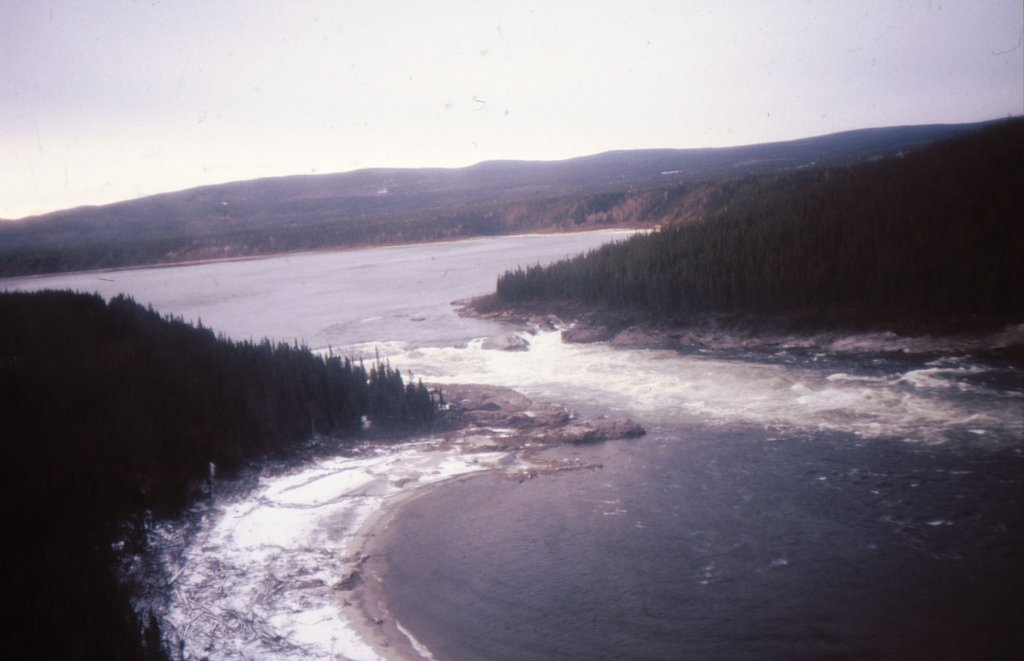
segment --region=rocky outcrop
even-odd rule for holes
[[[509,334],[489,337],[484,340],[481,346],[486,350],[515,351],[524,351],[529,349],[529,343],[525,338],[513,333]]]
[[[488,439],[484,444],[476,440],[475,445],[480,449],[508,449],[530,447],[535,449],[566,444],[589,444],[610,440],[636,438],[645,435],[643,427],[629,419],[601,418],[583,421],[561,405],[550,403],[535,403],[520,393],[508,388],[488,385],[460,385],[439,386],[449,407],[443,419],[461,437],[480,437]]]
[[[616,334],[610,343],[616,348],[631,349],[678,349],[681,345],[680,332],[669,332],[655,328],[638,326],[626,329]]]
[[[570,424],[550,431],[549,438],[558,443],[567,443],[578,445],[596,443],[611,440],[637,438],[644,435],[646,431],[638,424],[630,419],[604,419],[595,421],[589,421],[582,424]]]
[[[562,341],[568,343],[589,343],[609,341],[616,335],[611,329],[603,326],[575,325],[574,326],[563,330],[561,334]]]

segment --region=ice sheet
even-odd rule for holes
[[[459,448],[429,443],[410,443],[397,446],[375,448],[355,457],[326,459],[284,474],[263,479],[253,493],[233,502],[224,502],[209,516],[182,556],[182,565],[167,567],[167,575],[173,577],[170,602],[163,616],[166,632],[175,648],[180,640],[187,658],[333,659],[340,657],[361,661],[381,658],[373,646],[360,638],[349,618],[361,616],[346,600],[341,584],[359,568],[366,523],[382,508],[422,486],[458,476],[508,465],[507,454],[498,452],[463,454]]]

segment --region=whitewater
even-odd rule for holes
[[[129,296],[160,311],[196,321],[236,339],[298,340],[321,352],[388,359],[394,367],[434,385],[475,383],[514,387],[536,403],[562,403],[583,417],[629,416],[648,428],[647,438],[545,458],[603,467],[519,481],[537,470],[516,453],[490,450],[509,430],[476,430],[476,436],[425,435],[395,445],[366,445],[298,465],[268,466],[244,489],[219,488],[184,519],[153,524],[151,556],[133,561],[150,583],[138,603],[159,617],[169,644],[186,658],[566,658],[579,655],[661,657],[689,651],[707,658],[757,657],[759,651],[854,654],[906,650],[864,613],[879,595],[858,587],[852,574],[881,576],[910,563],[925,577],[951,575],[955,587],[936,595],[952,601],[1004,594],[971,591],[953,579],[984,567],[1010,574],[1014,559],[993,551],[1022,538],[1014,497],[1020,492],[1024,439],[1024,387],[1019,366],[998,354],[979,354],[935,340],[886,334],[799,338],[764,349],[724,347],[685,352],[562,342],[561,328],[516,326],[461,316],[453,302],[489,292],[502,270],[575,254],[627,234],[610,233],[492,238],[453,243],[356,250],[224,263],[5,280],[0,287],[15,289],[68,288]],[[824,620],[792,615],[824,577],[833,577],[844,597],[816,605]],[[936,599],[935,588],[908,581],[901,613]],[[379,575],[368,571],[369,554],[385,529],[390,551]],[[486,338],[521,337],[524,351],[490,349]],[[366,580],[382,580],[370,592],[380,603],[360,603],[353,589]],[[970,635],[946,623],[962,614],[943,611],[927,616],[970,642]],[[918,620],[895,618],[911,645]],[[516,580],[493,566],[497,556],[518,567]],[[1023,329],[1008,328],[994,342],[1018,342]],[[429,580],[422,578],[421,554],[437,560]],[[535,616],[553,602],[564,606],[540,622]],[[770,515],[754,505],[781,499]],[[742,621],[738,632],[722,633],[726,621]],[[511,633],[494,632],[495,619],[506,621]],[[581,564],[606,571],[576,573]],[[708,622],[708,603],[721,617]],[[1018,586],[1019,572],[1004,582]],[[591,622],[605,622],[600,636]]]

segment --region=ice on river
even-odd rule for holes
[[[361,566],[364,526],[386,506],[419,487],[461,475],[497,467],[505,457],[505,453],[476,453],[463,455],[458,449],[421,442],[389,447],[374,447],[357,456],[326,459],[284,475],[264,478],[260,486],[240,499],[227,500],[208,515],[178,560],[179,564],[165,568],[172,579],[165,627],[184,644],[186,658],[234,659],[241,658],[307,659],[378,659],[378,653],[359,637],[349,618],[359,616],[339,587]]]
[[[837,430],[864,438],[901,438],[932,443],[958,439],[981,445],[1020,444],[1024,431],[1021,373],[1016,367],[997,368],[962,357],[962,353],[1019,341],[1021,326],[981,345],[937,347],[933,340],[903,338],[891,333],[849,335],[820,346],[822,361],[787,361],[786,357],[680,353],[561,343],[557,331],[525,335],[526,351],[508,352],[484,348],[483,336],[510,332],[498,322],[459,317],[451,301],[493,292],[495,278],[508,268],[556,260],[629,235],[629,231],[584,234],[485,238],[446,244],[404,246],[274,257],[249,261],[0,280],[1,289],[68,288],[111,296],[124,292],[164,313],[199,321],[234,339],[300,340],[317,349],[332,346],[339,355],[387,356],[393,366],[434,383],[480,383],[510,386],[532,398],[631,417],[643,423],[767,428],[774,435]],[[413,444],[324,461],[266,480],[249,495],[218,500],[182,553],[166,551],[169,610],[160,613],[166,630],[182,639],[187,658],[373,659],[377,653],[356,636],[340,585],[360,564],[360,530],[379,512],[414,487],[504,464],[502,455],[463,455],[456,450]],[[936,352],[945,356],[928,362],[904,356]],[[161,530],[173,535],[186,525],[178,521]],[[793,347],[808,347],[806,340],[794,340]]]

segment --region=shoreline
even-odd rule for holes
[[[335,654],[336,650],[353,659],[423,659],[430,654],[389,612],[382,585],[387,569],[386,531],[408,503],[447,484],[483,475],[522,481],[547,473],[598,468],[557,450],[562,447],[643,435],[643,429],[631,421],[601,418],[581,420],[556,403],[535,402],[512,389],[485,385],[444,385],[449,410],[436,428],[406,437],[372,437],[351,453],[302,461],[260,478],[247,490],[226,490],[227,500],[212,502],[200,519],[186,520],[154,531],[155,546],[149,550],[162,569],[149,586],[165,595],[167,602],[140,600],[140,607],[158,610],[168,649],[182,649],[186,655],[222,658]]]
[[[676,502],[682,507],[681,519],[649,518],[668,504],[642,511],[634,501],[620,506],[645,523],[648,532],[623,532],[629,540],[671,527],[652,525],[678,520],[699,531],[718,530],[729,540],[719,544],[695,542],[678,575],[666,574],[674,603],[666,594],[655,613],[666,636],[695,656],[717,657],[782,654],[792,646],[807,657],[871,650],[872,654],[911,654],[935,635],[927,630],[927,616],[912,614],[928,608],[931,596],[996,596],[957,556],[962,549],[999,561],[1002,576],[1014,566],[993,536],[997,522],[1014,522],[1013,499],[998,498],[988,506],[989,486],[966,470],[1014,463],[991,476],[1021,476],[1013,453],[977,456],[970,448],[954,451],[907,444],[897,439],[868,444],[851,444],[846,434],[821,434],[813,444],[799,438],[783,442],[766,432],[738,436],[727,430],[687,437],[688,452],[658,455],[676,458],[686,485]],[[441,484],[406,501],[370,542],[370,552],[392,548],[390,557],[374,558],[385,567],[392,562],[391,583],[379,583],[367,576],[369,599],[389,597],[385,623],[368,625],[384,659],[523,658],[518,644],[536,634],[553,658],[569,658],[574,654],[600,659],[587,637],[591,603],[538,600],[537,586],[546,576],[555,583],[574,567],[606,567],[583,554],[587,543],[559,555],[561,563],[549,565],[544,554],[508,552],[520,544],[542,547],[557,528],[548,525],[546,537],[534,538],[530,521],[562,518],[575,511],[572,501],[556,510],[552,496],[581,491],[561,491],[557,480],[540,480],[521,489],[494,476],[478,475]],[[897,604],[909,607],[896,614],[899,625],[916,623],[909,643],[902,643],[900,626],[877,628],[889,615],[869,610],[886,598],[885,581],[871,581],[864,590],[864,573],[880,578],[910,571]],[[992,625],[990,615],[947,600],[941,608],[956,633],[942,636],[947,644],[983,623],[991,634],[1006,630],[1010,616]],[[795,520],[813,549],[794,548],[790,536],[776,537],[775,517],[764,520],[764,503],[773,503],[778,488],[797,509],[786,511],[785,520]],[[474,526],[531,503],[536,506],[505,522],[494,524],[507,530],[496,538],[513,544],[494,554],[494,573],[486,569],[490,556],[488,544],[475,542]],[[629,562],[597,603],[609,603],[632,586],[645,586],[648,599],[659,575],[635,572]],[[723,591],[729,599],[717,603],[731,619],[739,618],[750,638],[730,637],[719,622],[708,619],[705,591]],[[823,647],[814,636],[821,625],[792,614],[793,604],[823,605],[833,618],[826,628],[836,638]],[[607,472],[582,479],[592,485],[582,502],[601,503],[606,483],[622,476],[624,462],[610,463]],[[821,528],[818,513],[807,514],[800,504],[821,499],[837,510],[837,522],[825,522],[831,535],[816,537],[810,532]],[[741,527],[759,529],[766,544],[734,544],[727,532],[735,523],[730,514],[742,507]],[[636,592],[601,622],[603,626],[625,625],[638,603]],[[705,646],[672,625],[674,604],[709,643]],[[643,561],[644,554],[625,551],[617,543],[605,562]],[[745,584],[754,583],[757,604],[775,617],[752,618]],[[566,613],[566,628],[537,629],[538,613],[551,618]],[[895,521],[871,516],[881,500],[904,514]],[[835,586],[841,597],[833,603],[828,593],[806,592],[817,585]],[[942,583],[947,569],[966,587],[962,591]],[[960,491],[952,486],[964,487],[971,510],[956,510]],[[715,471],[705,480],[700,477],[714,464],[727,467],[728,481]],[[650,658],[669,658],[665,646],[645,650]],[[410,626],[430,647],[419,647],[408,637]],[[635,646],[649,638],[633,630],[629,638]],[[997,533],[1005,545],[1017,536],[1018,531]],[[477,569],[490,579],[461,581]],[[772,637],[778,626],[792,635],[782,640]],[[546,607],[552,603],[579,605],[579,609]],[[503,587],[526,578],[530,587]],[[497,633],[505,623],[512,623],[512,634]],[[747,571],[732,564],[737,553]],[[880,545],[880,549],[863,543],[866,536]],[[461,516],[461,502],[474,514]],[[438,577],[419,582],[416,578],[436,573]],[[778,580],[786,591],[778,602]],[[922,473],[941,477],[920,481]],[[839,487],[846,498],[830,494]],[[986,639],[981,635],[972,638],[974,645]],[[941,651],[942,642],[925,648]],[[476,610],[476,599],[489,606]],[[680,536],[658,537],[665,543]],[[963,462],[972,456],[983,463]],[[985,578],[999,580],[995,571]],[[852,465],[861,471],[842,470]]]
[[[387,571],[385,534],[405,505],[448,484],[490,473],[486,468],[402,491],[392,496],[361,525],[354,535],[359,547],[360,558],[357,569],[344,580],[354,580],[355,585],[342,596],[341,606],[349,611],[347,619],[355,635],[382,659],[401,661],[413,661],[436,658],[391,613],[388,607],[383,585]]]
[[[383,658],[407,661],[435,658],[428,648],[389,611],[384,585],[388,571],[387,554],[389,529],[408,504],[450,484],[486,476],[498,476],[521,481],[568,470],[596,469],[601,467],[578,463],[563,456],[539,457],[544,453],[558,454],[561,448],[621,438],[634,438],[644,434],[643,429],[630,421],[576,421],[561,405],[533,402],[513,389],[477,384],[444,385],[446,395],[456,414],[455,431],[464,434],[460,452],[468,454],[496,449],[510,454],[500,467],[486,467],[402,490],[388,497],[363,523],[353,535],[359,548],[359,565],[345,580],[353,585],[342,600],[343,607],[352,607],[358,614],[348,620],[357,636]],[[459,440],[445,438],[441,447],[461,445]],[[496,437],[480,438],[485,431],[496,433]]]
[[[670,350],[685,353],[721,350],[776,350],[793,349],[842,353],[855,353],[867,351],[919,354],[950,352],[993,355],[1024,364],[1024,322],[1004,319],[895,320],[890,323],[875,321],[861,325],[835,320],[817,321],[805,314],[789,317],[781,315],[703,314],[685,324],[671,324],[652,320],[638,313],[612,311],[573,302],[544,302],[517,305],[500,303],[493,294],[453,302],[462,316],[502,322],[531,332],[537,329],[561,330],[563,342],[580,344],[603,343],[618,349]]]
[[[449,239],[436,239],[417,242],[383,243],[359,243],[272,253],[248,254],[137,264],[130,264],[101,268],[19,274],[0,276],[0,285],[6,280],[25,280],[52,277],[72,276],[153,269],[174,268],[224,263],[251,261],[339,252],[355,251],[359,250],[416,247],[463,243],[492,238],[534,237],[545,236],[566,236],[605,233],[611,234],[644,232],[649,231],[650,227],[606,227],[576,231],[566,231],[561,228],[550,231],[542,230],[512,234],[466,236]]]

